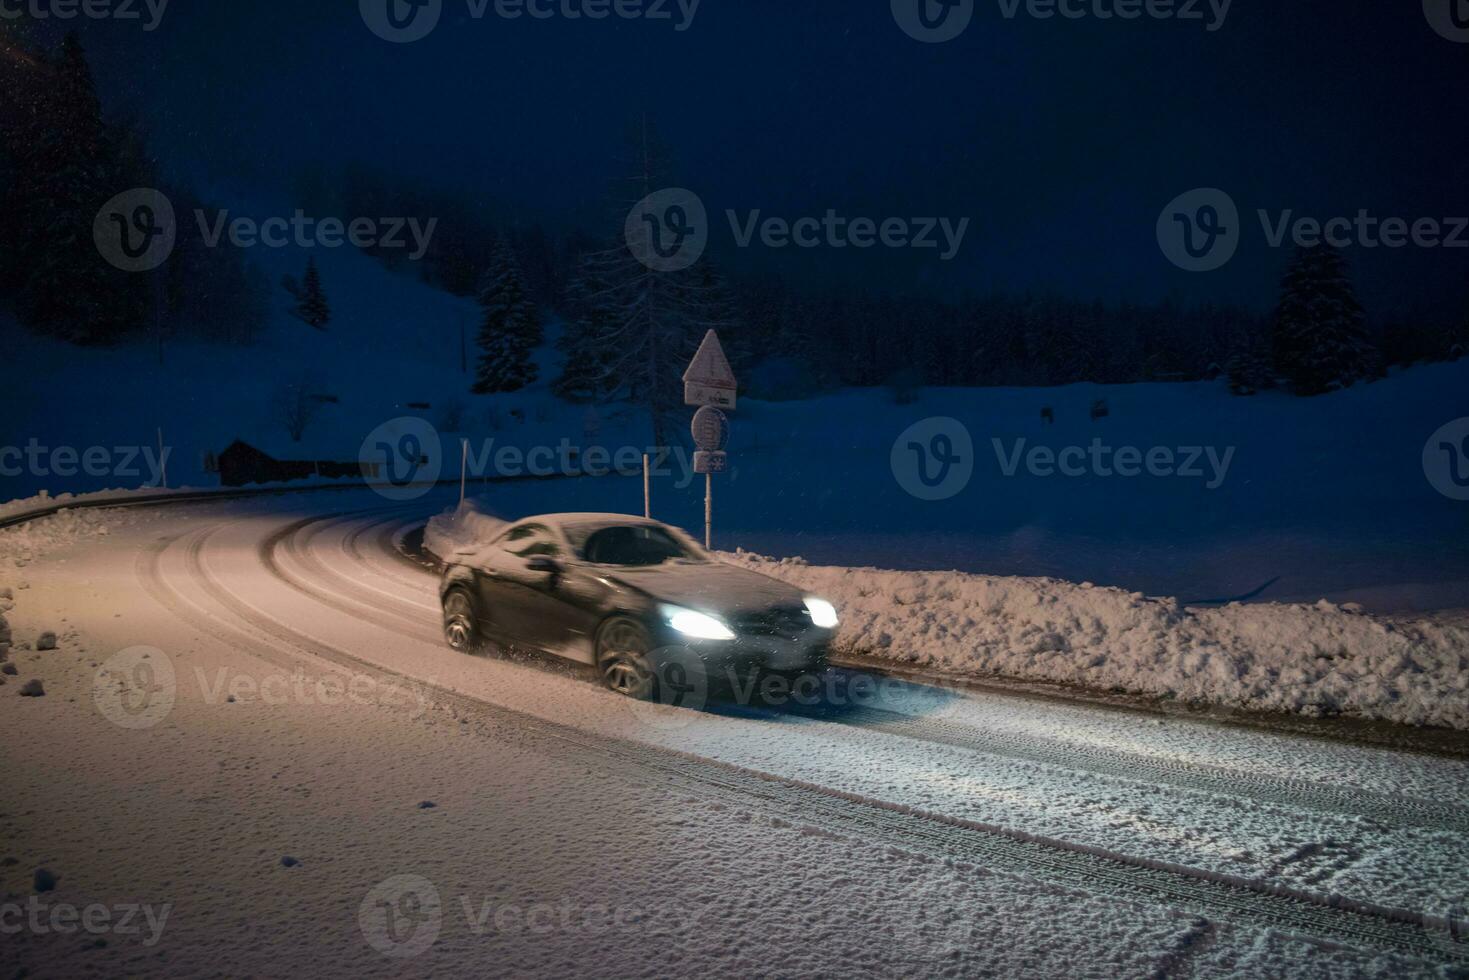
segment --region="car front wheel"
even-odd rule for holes
[[[450,647],[460,652],[471,653],[479,646],[480,641],[479,632],[472,601],[467,593],[461,589],[453,589],[445,596],[443,607],[443,625],[445,639]]]
[[[646,629],[634,619],[618,617],[605,624],[598,634],[597,661],[603,682],[610,690],[640,700],[650,700],[655,696],[656,679],[649,660],[650,643]]]

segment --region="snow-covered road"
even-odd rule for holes
[[[14,650],[19,671],[0,692],[0,757],[7,775],[5,892],[25,910],[37,865],[60,875],[42,903],[171,905],[156,943],[119,933],[97,948],[89,937],[30,927],[4,936],[0,951],[38,975],[74,973],[89,959],[114,972],[209,972],[229,957],[231,973],[310,969],[329,974],[556,972],[619,976],[680,972],[1082,975],[1450,974],[1469,965],[1469,937],[1459,935],[1469,898],[1469,762],[1302,737],[840,673],[819,704],[682,710],[619,700],[561,662],[456,655],[439,640],[435,576],[402,556],[395,542],[443,502],[390,506],[368,493],[340,492],[71,517],[54,536],[34,528],[27,565],[0,565],[0,587],[14,587],[10,621],[21,644],[49,628],[62,633],[59,651]],[[45,698],[15,696],[29,678],[44,679]]]

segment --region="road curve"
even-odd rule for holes
[[[280,666],[303,663],[380,678],[427,692],[435,708],[534,740],[544,751],[595,759],[598,764],[652,774],[701,799],[737,795],[788,821],[867,841],[880,841],[945,860],[967,861],[1120,898],[1160,901],[1210,919],[1249,923],[1350,946],[1398,951],[1448,962],[1469,962],[1469,949],[1449,938],[1430,909],[1313,889],[1281,877],[1237,874],[1027,828],[896,800],[785,772],[715,758],[555,719],[462,682],[478,666],[469,657],[450,662],[439,639],[433,577],[396,548],[397,537],[423,515],[402,506],[210,525],[163,537],[137,556],[136,574],[150,596],[200,632]],[[852,712],[794,719],[844,730],[866,741],[886,738],[902,751],[959,751],[981,773],[990,760],[1007,760],[1106,782],[1124,796],[1129,785],[1165,787],[1199,801],[1314,811],[1335,821],[1458,835],[1469,826],[1469,809],[1460,801],[1444,802],[1116,749],[869,706]],[[390,653],[363,654],[355,638],[327,624],[347,620],[414,651],[398,669]],[[290,603],[265,601],[261,576],[294,598]],[[446,680],[419,669],[424,663],[456,672]],[[576,699],[611,699],[588,684]],[[492,665],[495,672],[537,670],[504,662]],[[560,671],[576,684],[575,670]]]

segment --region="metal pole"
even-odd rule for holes
[[[167,459],[164,449],[164,442],[161,427],[157,428],[157,434],[162,485],[164,489],[168,489],[168,482],[166,465]]]
[[[153,300],[155,308],[155,334],[158,363],[160,367],[164,364],[162,319],[165,299],[165,289],[161,270],[153,272]]]
[[[649,458],[649,454],[645,453],[642,455],[643,467],[643,483],[645,502],[645,518],[651,519],[650,475]]]
[[[467,451],[468,443],[467,439],[461,439],[462,454],[461,455],[461,492],[460,505],[462,506],[466,497],[467,475]]]
[[[707,550],[712,550],[712,474],[706,472],[705,522],[705,545]]]

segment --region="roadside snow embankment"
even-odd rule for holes
[[[121,516],[120,512],[96,510],[64,510],[59,513],[11,528],[0,529],[0,582],[4,582],[4,575],[7,570],[23,568],[50,552],[79,539],[98,540],[110,534],[113,526],[127,524],[138,519],[135,515]]]
[[[362,478],[344,477],[334,479],[316,478],[299,480],[255,483],[247,486],[175,487],[142,487],[135,489],[110,489],[85,493],[60,493],[53,496],[45,490],[34,496],[0,502],[0,519],[7,519],[48,510],[58,506],[105,505],[114,503],[120,506],[175,497],[190,497],[205,494],[219,494],[224,497],[276,490],[308,490],[326,487],[341,487],[350,488],[364,485]]]
[[[1149,599],[1138,593],[1042,578],[997,577],[955,572],[902,572],[863,568],[809,566],[799,559],[776,560],[743,552],[720,555],[726,561],[780,578],[834,602],[842,616],[837,645],[848,651],[941,670],[1027,681],[1043,681],[1262,711],[1321,715],[1340,714],[1412,724],[1469,729],[1469,628],[1429,622],[1389,623],[1324,601],[1314,605],[1234,604],[1218,609],[1183,608],[1175,599]]]
[[[137,490],[112,489],[82,494],[63,493],[53,496],[45,491],[30,497],[0,502],[0,520],[45,510],[55,506],[116,499],[120,502],[129,502],[151,496],[167,494],[172,491],[155,488],[142,488]]]

